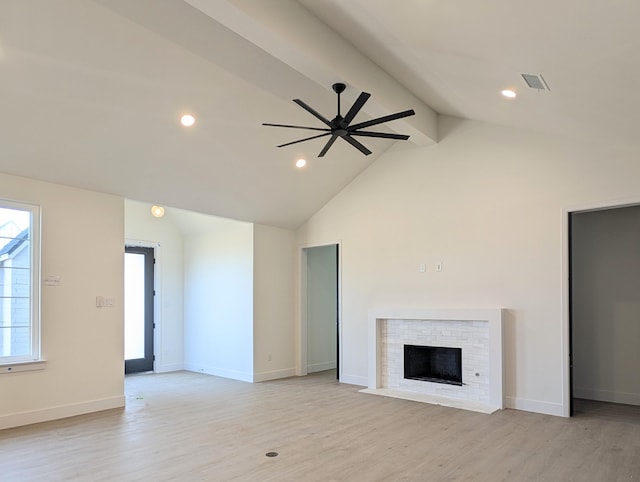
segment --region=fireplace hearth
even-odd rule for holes
[[[462,386],[462,348],[457,348],[428,346],[410,345],[404,344],[404,378],[408,379]]]

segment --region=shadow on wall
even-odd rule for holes
[[[516,310],[503,309],[503,365],[504,397],[511,396],[517,392],[516,377],[516,358],[515,350],[517,337],[516,314]]]

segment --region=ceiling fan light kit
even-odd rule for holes
[[[300,99],[293,99],[294,102],[318,119],[328,127],[322,128],[291,125],[283,124],[263,123],[264,126],[279,127],[317,131],[321,131],[323,133],[276,146],[283,147],[326,136],[331,136],[317,157],[323,157],[339,137],[366,155],[372,154],[370,150],[357,140],[353,136],[373,137],[400,140],[407,140],[409,135],[380,132],[364,131],[362,129],[410,116],[415,115],[414,109],[408,110],[351,125],[351,123],[362,108],[371,95],[365,91],[361,93],[344,117],[341,114],[340,94],[346,89],[345,83],[335,83],[332,87],[337,96],[337,103],[338,107],[336,117],[330,121]]]

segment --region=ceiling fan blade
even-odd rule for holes
[[[409,139],[410,135],[405,135],[390,133],[378,132],[356,131],[349,131],[349,135],[356,136],[374,137],[379,138],[384,138],[401,140],[405,140]]]
[[[280,124],[266,123],[262,123],[263,127],[264,126],[282,127],[287,128],[304,129],[308,130],[325,131],[330,131],[330,129],[324,128],[309,127],[303,126],[288,125]]]
[[[325,145],[321,152],[319,153],[318,157],[324,157],[324,156],[339,136],[334,134]]]
[[[331,122],[300,99],[293,99],[293,101],[307,111],[320,120],[329,127],[333,129],[333,124],[332,126]]]
[[[364,145],[359,142],[351,137],[348,133],[347,135],[343,136],[342,138],[356,148],[361,151],[364,155],[368,155],[372,153],[371,151],[367,149]]]
[[[279,147],[283,147],[298,143],[317,138],[325,136],[331,134],[331,132],[325,132],[325,133],[314,136],[309,137],[295,141],[276,146]]]
[[[371,95],[365,92],[362,92],[350,109],[344,117],[345,125],[348,125],[352,121]]]
[[[354,130],[368,127],[395,120],[409,116],[415,115],[415,111],[413,109],[381,117],[360,123],[349,127],[348,129],[350,132]]]

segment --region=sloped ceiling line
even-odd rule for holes
[[[280,0],[276,10],[271,2],[260,2],[241,0],[184,0],[191,5],[323,87],[329,90],[334,82],[343,81],[352,87],[350,94],[354,100],[359,93],[358,89],[373,93],[372,98],[362,110],[372,117],[380,117],[396,111],[414,108],[416,116],[395,122],[391,128],[411,136],[410,140],[419,145],[430,145],[437,141],[437,113],[430,108],[374,63],[363,55],[302,6],[294,0]]]

